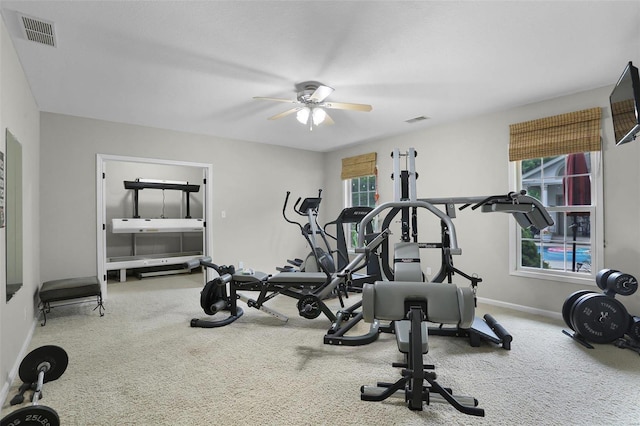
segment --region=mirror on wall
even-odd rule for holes
[[[8,302],[22,286],[23,280],[22,207],[22,146],[7,128],[6,133],[6,152],[2,161],[4,168],[4,184],[2,192],[4,204],[3,211],[6,240],[6,298]]]

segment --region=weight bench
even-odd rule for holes
[[[104,316],[104,311],[100,282],[96,276],[60,279],[44,282],[39,292],[40,303],[39,306],[44,318],[41,324],[43,327],[46,323],[46,314],[50,312],[52,302],[64,301],[95,296],[97,297],[97,305],[94,309],[99,309],[100,317]]]
[[[398,348],[405,356],[405,363],[393,363],[392,366],[402,368],[402,378],[394,383],[379,383],[375,386],[361,386],[361,399],[367,401],[381,401],[393,396],[404,398],[410,410],[423,410],[423,402],[428,405],[432,402],[447,402],[462,413],[478,416],[484,416],[484,409],[477,408],[478,402],[475,398],[464,396],[454,396],[451,390],[444,388],[436,382],[433,370],[434,365],[423,365],[423,354],[428,353],[428,331],[427,322],[446,324],[454,324],[462,328],[469,328],[474,320],[475,310],[473,290],[469,287],[459,287],[453,284],[446,283],[396,282],[378,282],[364,285],[362,296],[363,319],[370,323],[376,320],[393,321]]]
[[[206,283],[201,293],[200,304],[207,315],[214,315],[222,311],[228,311],[230,316],[220,319],[208,320],[193,318],[190,323],[191,327],[214,328],[225,326],[232,323],[243,315],[243,309],[237,305],[237,300],[241,300],[249,306],[264,312],[286,322],[288,317],[264,305],[278,294],[297,299],[297,306],[300,316],[309,319],[313,319],[323,314],[332,322],[336,318],[332,311],[323,301],[323,292],[327,293],[338,286],[336,282],[340,279],[322,272],[282,272],[272,275],[257,271],[235,273],[235,268],[213,264],[210,256],[185,262],[185,268],[194,265],[201,265],[216,271],[219,276]],[[259,291],[257,299],[251,299],[239,291]]]

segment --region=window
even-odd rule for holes
[[[349,207],[364,206],[374,208],[376,205],[377,192],[376,185],[376,175],[368,175],[345,180],[345,207]],[[353,223],[344,225],[348,227],[345,231],[345,235],[350,235],[348,246],[349,250],[355,248],[357,244],[357,235],[358,231],[357,224]],[[374,228],[376,228],[376,221],[374,220]]]
[[[592,282],[602,263],[603,230],[602,209],[602,183],[600,142],[600,107],[584,110],[511,125],[510,131],[509,157],[512,162],[512,181],[516,190],[524,189],[544,205],[554,220],[554,225],[542,230],[533,228],[521,229],[513,225],[510,246],[512,274],[584,283]]]
[[[351,190],[350,197],[351,201],[349,206],[362,206],[375,207],[376,199],[375,201],[376,189],[376,178],[374,174],[370,176],[365,176],[351,179],[350,184]]]
[[[341,179],[344,181],[344,207],[358,207],[362,206],[374,208],[377,200],[377,189],[376,182],[377,176],[376,166],[377,154],[373,152],[342,159]],[[350,251],[357,246],[357,235],[358,229],[356,224],[347,224],[344,231],[348,241],[346,245]],[[377,224],[373,223],[374,229]]]
[[[599,216],[597,199],[599,178],[593,171],[598,169],[598,160],[600,156],[598,152],[587,152],[560,155],[551,157],[523,160],[517,163],[519,188],[525,189],[530,195],[540,200],[547,209],[554,220],[554,225],[544,230],[532,228],[518,230],[516,244],[517,259],[516,270],[554,275],[565,274],[570,276],[591,278],[597,270],[598,247],[596,223]]]

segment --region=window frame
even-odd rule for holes
[[[513,218],[509,220],[509,275],[544,280],[560,281],[578,284],[595,286],[595,279],[597,272],[604,266],[604,224],[602,151],[590,151],[591,167],[591,206],[573,206],[572,210],[590,211],[591,215],[590,221],[591,225],[591,269],[590,273],[533,268],[521,266],[521,229]],[[512,189],[517,191],[522,188],[522,179],[521,167],[522,161],[512,161],[509,168],[509,182]],[[563,211],[564,206],[556,210]]]

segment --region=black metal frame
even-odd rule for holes
[[[190,184],[163,183],[157,182],[141,182],[137,181],[124,181],[124,185],[125,189],[129,189],[134,191],[134,218],[140,218],[139,213],[139,191],[146,188],[151,189],[174,190],[179,190],[184,192],[186,196],[186,214],[185,218],[191,218],[190,213],[190,192],[199,192],[200,185]]]
[[[75,304],[85,303],[85,300],[75,301],[70,301],[69,302],[70,298],[59,298],[55,299],[49,300],[43,302],[41,301],[39,305],[41,314],[43,315],[43,320],[40,325],[45,327],[47,320],[46,314],[51,312],[51,309],[55,307],[65,306]],[[99,316],[103,318],[105,309],[101,292],[97,294],[85,295],[74,297],[75,299],[86,298],[95,296],[96,298],[97,306],[94,307],[93,310],[99,309]],[[60,305],[51,306],[51,302],[67,302]]]
[[[241,298],[239,291],[259,291],[258,299],[247,299],[246,303],[250,307],[269,312],[270,310],[263,305],[276,296],[281,294],[298,300],[300,315],[306,318],[312,319],[324,314],[332,322],[336,321],[336,316],[323,300],[323,293],[334,281],[330,279],[321,284],[302,281],[305,274],[292,272],[291,274],[300,274],[301,280],[292,284],[274,283],[269,281],[270,275],[257,275],[229,274],[226,268],[201,259],[201,265],[215,270],[226,278],[218,284],[223,288],[217,287],[215,296],[218,300],[211,303],[216,303],[219,307],[209,312],[214,314],[222,310],[228,311],[230,316],[221,320],[210,320],[194,319],[190,322],[192,327],[214,328],[227,325],[235,321],[243,314],[243,310],[237,305],[237,300]],[[344,307],[343,300],[338,287],[338,295],[342,307]],[[309,301],[304,306],[300,306],[300,302]],[[227,294],[226,286],[227,282],[229,290]],[[208,291],[214,291],[211,285]]]

